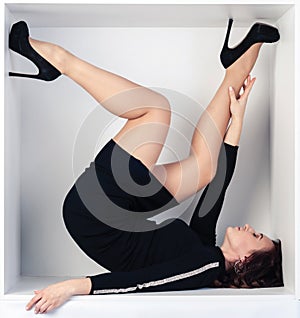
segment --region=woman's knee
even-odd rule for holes
[[[171,106],[168,100],[164,95],[158,94],[158,95],[155,100],[155,102],[149,109],[149,115],[157,122],[161,122],[166,124],[169,125],[171,120]]]
[[[164,95],[158,94],[159,95],[158,100],[159,109],[166,112],[166,113],[170,113],[171,111],[171,106],[169,101]]]

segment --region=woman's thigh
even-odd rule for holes
[[[201,161],[203,159],[201,157],[197,157],[193,155],[189,155],[188,157],[180,161],[173,162],[164,164],[158,164],[152,167],[151,172],[159,181],[172,195],[176,200],[179,203],[185,200],[193,195],[199,191],[204,187],[212,180],[213,176],[210,175],[208,167],[210,164],[209,162]]]
[[[167,104],[162,108],[150,108],[149,111],[140,117],[133,119],[129,119],[124,126],[113,138],[116,143],[134,157],[139,160],[149,169],[156,164],[166,139],[168,132],[170,123],[171,113],[169,106]]]

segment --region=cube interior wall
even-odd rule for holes
[[[89,62],[161,92],[170,100],[174,114],[168,139],[159,161],[163,163],[185,158],[188,152],[189,143],[196,121],[214,93],[222,78],[224,72],[219,61],[219,52],[223,44],[228,16],[236,17],[231,39],[231,45],[238,43],[256,19],[277,25],[280,29],[281,39],[278,44],[264,46],[254,71],[257,81],[249,102],[236,172],[230,188],[218,226],[218,244],[222,241],[226,226],[250,223],[258,230],[282,241],[285,287],[276,289],[230,291],[234,294],[288,295],[295,294],[297,286],[295,265],[297,261],[295,227],[295,114],[294,87],[295,49],[294,34],[295,26],[293,5],[107,5],[54,4],[50,5],[28,4],[6,4],[6,41],[11,23],[25,19],[31,27],[32,36],[59,44]],[[125,120],[116,118],[67,78],[61,78],[51,83],[7,77],[8,71],[35,72],[33,66],[22,58],[9,51],[6,46],[5,59],[5,189],[4,233],[2,270],[3,276],[2,295],[23,295],[47,283],[67,277],[106,272],[103,268],[88,259],[72,240],[63,225],[61,210],[64,197],[76,178],[89,164],[100,149],[124,124]],[[183,208],[192,211],[195,204],[195,196],[170,213],[181,216]],[[200,290],[191,294],[222,295],[228,291]],[[177,159],[169,149],[176,150]]]

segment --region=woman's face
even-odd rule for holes
[[[225,240],[227,242],[228,246],[239,258],[248,257],[254,252],[259,250],[263,250],[267,251],[273,249],[274,245],[271,239],[261,233],[257,233],[250,225],[247,224],[243,227],[228,227],[226,231]]]

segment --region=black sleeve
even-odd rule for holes
[[[113,294],[139,292],[149,292],[168,291],[194,289],[209,286],[219,275],[225,271],[225,260],[222,252],[219,247],[211,247],[195,245],[190,251],[180,257],[169,261],[132,271],[124,272],[116,272],[106,273],[94,276],[85,276],[90,278],[92,283],[90,294],[94,295],[101,294]]]
[[[218,165],[216,175],[210,184],[206,186],[193,213],[190,224],[190,226],[199,236],[201,240],[205,245],[214,246],[216,243],[216,224],[222,208],[227,188],[230,182],[235,168],[238,149],[238,146],[234,146],[224,143],[223,142],[218,160]]]

